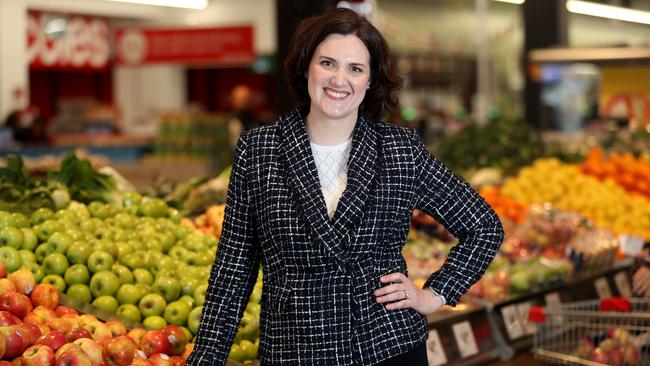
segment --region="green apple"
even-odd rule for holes
[[[101,240],[105,239],[106,240],[112,241],[114,237],[112,229],[109,227],[101,227],[96,229],[95,228],[94,234],[95,238]]]
[[[171,273],[175,273],[177,266],[176,261],[170,257],[166,256],[161,256],[150,268],[151,272],[155,275],[160,271]]]
[[[172,277],[168,276],[164,276],[160,277],[157,277],[152,287],[152,292],[157,293],[163,296],[167,302],[173,301],[179,298],[181,293],[181,286],[179,281]]]
[[[167,323],[163,317],[154,315],[153,316],[149,316],[144,319],[143,324],[146,330],[159,330],[166,326],[168,324]]]
[[[65,280],[59,275],[54,274],[50,274],[43,277],[40,283],[49,284],[50,284],[57,288],[58,293],[64,293],[66,288]]]
[[[20,228],[8,226],[0,229],[0,246],[7,246],[19,249],[21,248],[23,241],[23,234]]]
[[[42,264],[43,271],[48,275],[53,274],[63,276],[65,272],[69,266],[68,260],[64,254],[58,252],[54,252],[46,256]]]
[[[158,294],[154,293],[150,293],[143,296],[140,300],[138,304],[139,309],[142,316],[147,317],[154,315],[162,315],[167,305],[167,303],[164,297]]]
[[[113,229],[114,233],[113,234],[113,241],[117,243],[118,242],[123,242],[127,241],[131,238],[132,234],[130,231],[125,230],[117,228],[118,229]]]
[[[137,218],[125,212],[118,212],[114,217],[115,221],[117,225],[118,226],[124,229],[130,229],[134,228],[137,223]]]
[[[86,262],[89,270],[93,273],[97,273],[101,271],[106,271],[111,270],[114,262],[112,256],[107,252],[103,250],[97,250],[92,252],[88,258]]]
[[[137,245],[132,245],[134,244],[130,241],[117,241],[116,240],[115,245],[117,252],[117,259],[121,259],[127,255],[132,253],[134,252]]]
[[[207,266],[212,264],[214,260],[214,256],[212,256],[210,252],[209,254],[209,249],[205,249],[207,250],[202,253],[196,253],[195,261],[194,261],[196,266]]]
[[[40,265],[39,265],[35,262],[26,262],[28,263],[23,263],[22,267],[28,269],[34,276],[36,282],[39,283],[45,275]]]
[[[79,303],[80,304],[86,304],[92,302],[92,295],[90,290],[88,286],[83,284],[73,284],[67,289],[66,296],[70,299]]]
[[[142,197],[139,193],[133,192],[129,192],[125,194],[124,194],[122,198],[122,203],[123,207],[138,206],[142,199]]]
[[[38,243],[38,239],[35,232],[32,228],[21,228],[21,231],[23,235],[23,239],[21,249],[30,250],[30,251],[34,251]]]
[[[47,242],[54,247],[55,252],[62,253],[66,253],[68,247],[72,244],[73,240],[71,237],[63,232],[55,232],[48,238]]]
[[[164,317],[168,324],[179,325],[185,325],[187,321],[191,308],[185,301],[175,301],[168,304],[164,311]]]
[[[65,282],[69,285],[77,284],[81,284],[88,285],[90,278],[90,274],[86,265],[82,264],[74,264],[67,269],[64,275]]]
[[[75,264],[85,264],[88,258],[93,250],[92,246],[86,241],[76,241],[71,244],[66,251],[66,255],[70,263]]]
[[[54,204],[56,210],[64,209],[70,204],[71,198],[67,188],[61,187],[56,189],[52,192],[50,196]]]
[[[9,227],[16,227],[16,221],[14,216],[10,212],[6,211],[0,211],[0,228]]]
[[[117,258],[117,247],[116,247],[114,242],[110,240],[106,239],[95,239],[90,241],[90,243],[95,251],[100,250],[102,250],[108,252],[113,258]]]
[[[119,282],[119,278],[111,271],[106,270],[95,273],[92,277],[90,283],[90,288],[93,296],[97,297],[106,295],[111,296],[115,294],[120,286]]]
[[[130,284],[134,282],[134,277],[130,269],[122,264],[117,263],[112,266],[112,270],[118,277],[120,281],[120,284]]]
[[[40,224],[53,217],[53,212],[51,209],[47,208],[39,208],[32,213],[31,217],[31,221],[32,225],[36,225]]]
[[[107,218],[112,216],[114,212],[111,206],[97,201],[93,201],[88,205],[88,209],[92,217],[101,219],[103,220]]]
[[[29,220],[24,214],[20,213],[12,213],[12,216],[14,220],[15,226],[15,227],[20,228],[27,228],[31,226],[30,218]]]
[[[42,243],[36,248],[35,253],[34,251],[38,263],[43,263],[46,257],[50,254],[54,253],[55,251],[53,246],[49,243]]]
[[[5,265],[7,269],[7,273],[11,273],[15,271],[21,267],[22,263],[22,259],[18,251],[13,247],[3,246],[5,247],[0,247],[0,259]]]
[[[205,241],[209,248],[216,248],[218,245],[218,240],[215,236],[209,235],[205,235],[204,237],[204,241]]]
[[[85,219],[90,218],[90,214],[88,209],[86,205],[82,203],[72,200],[67,208],[68,211],[71,212],[77,217],[81,219]]]
[[[143,283],[136,283],[135,286],[137,286],[142,294],[147,294],[151,293],[151,286]]]
[[[193,230],[183,225],[177,225],[174,229],[174,234],[177,239],[178,240],[182,240],[188,236],[189,234],[193,233]]]
[[[94,238],[93,234],[96,228],[96,222],[89,218],[85,219],[80,220],[79,228],[82,233],[90,233]]]
[[[185,334],[188,340],[191,340],[193,335],[192,334],[190,330],[185,326],[181,326],[180,328]]]
[[[199,285],[196,289],[193,296],[195,301],[196,306],[197,305],[202,306],[205,300],[206,293],[207,291],[208,285],[209,284],[206,283]]]
[[[56,221],[49,219],[42,223],[37,226],[35,230],[38,238],[42,242],[47,241],[52,234],[61,230],[60,224]]]
[[[202,313],[202,306],[198,306],[198,307],[193,308],[188,317],[188,322],[187,324],[190,331],[194,334],[198,333],[198,329],[200,324]]]
[[[71,229],[67,229],[64,233],[68,235],[72,240],[72,242],[75,242],[80,240],[84,240],[84,234],[79,230],[75,228]]]
[[[120,304],[137,304],[144,295],[141,291],[139,287],[133,284],[122,284],[118,290],[116,296],[117,299]]]
[[[167,216],[168,211],[168,207],[166,203],[162,199],[149,197],[143,197],[141,201],[138,206],[138,214],[143,216],[156,218],[159,217],[163,217]]]
[[[140,312],[137,306],[132,304],[123,304],[118,307],[116,314],[121,317],[130,322],[139,323],[142,319]]]
[[[162,253],[166,253],[174,246],[176,242],[176,237],[175,239],[174,234],[168,231],[166,232],[159,232],[156,236],[156,238],[161,245],[162,247]]]
[[[136,251],[126,255],[120,259],[120,263],[125,265],[133,270],[140,268],[145,268],[147,262],[146,258],[147,258],[146,252],[142,251]]]
[[[162,243],[155,238],[151,238],[145,239],[141,239],[144,244],[145,242],[145,245],[146,249],[150,252],[157,252],[161,253],[163,252],[163,248]]]
[[[92,303],[92,305],[98,308],[108,312],[114,313],[118,310],[119,305],[118,301],[112,296],[108,296],[104,295],[104,296],[97,297]]]
[[[186,303],[191,307],[189,308],[193,308],[195,304],[194,298],[192,296],[188,295],[182,295],[178,300],[178,301],[182,301]]]
[[[22,249],[18,251],[21,257],[22,262],[23,264],[30,263],[36,263],[37,261],[35,254],[31,251],[23,249]]]
[[[196,233],[192,233],[186,237],[183,241],[186,248],[196,253],[203,252],[208,248],[208,246],[204,239],[204,235]]]
[[[188,278],[190,279],[185,279],[182,283],[182,294],[185,295],[193,296],[194,293],[198,287],[201,283],[198,278]]]
[[[169,251],[169,256],[175,259],[179,260],[183,260],[186,256],[188,252],[189,251],[185,248],[181,246],[173,246]]]
[[[154,279],[154,278],[150,271],[146,269],[142,268],[137,268],[132,271],[132,273],[134,277],[135,283],[142,283],[148,285],[153,285]]]

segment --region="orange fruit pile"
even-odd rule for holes
[[[479,193],[493,208],[499,217],[513,221],[517,223],[522,223],[525,221],[529,211],[528,206],[510,197],[503,196],[500,188],[493,186],[486,186],[481,189]]]
[[[602,181],[607,179],[611,179],[627,191],[644,197],[650,200],[650,162],[636,157],[629,153],[622,154],[612,153],[606,158],[603,152],[600,148],[592,148],[589,152],[584,163],[581,167],[581,171],[586,174],[596,177]]]

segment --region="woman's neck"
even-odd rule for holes
[[[352,120],[352,118],[341,120],[333,120],[310,112],[306,118],[306,128],[310,141],[316,144],[323,145],[335,145],[343,143],[351,138],[356,124],[356,114]]]

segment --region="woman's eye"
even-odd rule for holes
[[[354,73],[359,73],[363,72],[363,69],[362,69],[358,67],[353,66],[352,68],[351,66],[351,71],[356,72]]]
[[[332,62],[331,62],[327,60],[324,60],[319,63],[323,66],[327,66],[326,67],[332,66]]]

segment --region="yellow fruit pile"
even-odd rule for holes
[[[502,189],[502,194],[527,204],[540,203],[550,203],[559,208],[564,210],[577,212],[592,220],[596,226],[612,230],[616,234],[628,234],[650,239],[650,202],[637,195],[631,195],[623,188],[610,179],[600,181],[596,178],[582,173],[579,166],[563,163],[553,158],[537,159],[531,166],[523,167],[516,178],[507,179]]]

